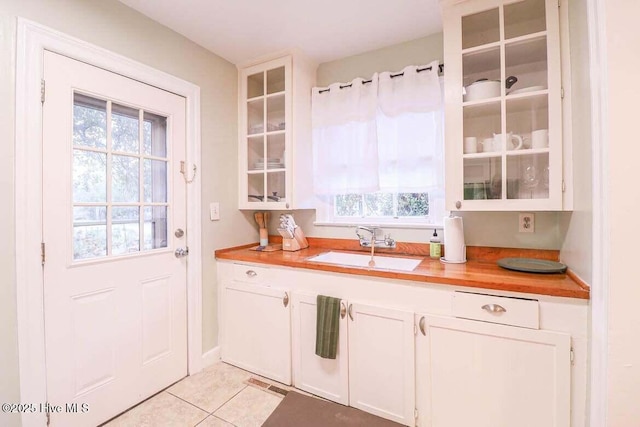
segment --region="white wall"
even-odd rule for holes
[[[637,226],[640,209],[640,195],[637,176],[639,172],[640,146],[638,139],[638,101],[640,97],[640,87],[637,83],[640,66],[640,27],[638,20],[640,13],[640,2],[625,0],[597,1],[605,12],[605,28],[604,40],[607,58],[601,67],[607,70],[605,89],[608,93],[607,107],[609,116],[604,119],[606,135],[605,142],[609,157],[606,173],[608,177],[608,201],[606,207],[609,217],[609,244],[604,248],[609,250],[608,305],[608,377],[607,406],[609,427],[640,426],[640,282],[638,272],[638,244],[640,233]]]
[[[203,255],[203,352],[217,345],[217,289],[213,249],[247,243],[253,240],[253,229],[244,215],[237,210],[237,72],[235,66],[165,27],[114,0],[0,0],[0,193],[2,200],[0,209],[0,402],[19,402],[19,390],[17,352],[15,282],[13,179],[14,171],[14,116],[15,16],[21,16],[100,46],[196,84],[201,88],[202,160],[198,178],[202,181]],[[221,201],[221,221],[209,222],[207,209],[210,201]],[[0,425],[15,425],[19,419],[2,413],[0,417]]]

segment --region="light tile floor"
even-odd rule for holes
[[[222,362],[218,362],[199,373],[184,379],[136,406],[107,423],[104,427],[144,427],[148,426],[181,427],[260,427],[282,400],[283,395],[248,382],[251,377],[288,391],[292,388],[258,376]]]

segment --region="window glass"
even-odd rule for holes
[[[169,161],[167,143],[167,118],[134,108],[98,99],[75,92],[74,97],[72,143],[72,211],[73,217],[72,260],[85,260],[116,255],[136,254],[142,251],[168,247],[168,227],[170,212],[168,185]]]

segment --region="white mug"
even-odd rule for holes
[[[492,138],[485,138],[481,143],[483,153],[484,152],[490,152],[494,151],[494,139]]]
[[[508,150],[517,150],[522,149],[523,145],[523,140],[521,136],[515,134],[509,133],[504,134],[494,134],[494,151],[500,151],[506,148]],[[507,140],[510,144],[512,145],[507,145]],[[514,141],[516,142],[514,145]]]
[[[464,153],[476,153],[477,151],[477,138],[475,137],[465,137],[464,140]]]
[[[548,129],[541,129],[539,130],[532,131],[531,142],[531,148],[536,149],[547,148],[549,144],[548,133]]]

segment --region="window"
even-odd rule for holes
[[[400,73],[385,73],[374,75],[370,81],[355,80],[348,85],[335,84],[325,88],[315,88],[312,101],[313,117],[314,189],[321,202],[317,209],[317,223],[344,224],[366,223],[407,225],[428,224],[432,226],[439,223],[444,215],[444,148],[441,82],[437,74],[438,62],[425,67],[408,66]]]
[[[389,193],[377,192],[379,193],[335,195],[334,200],[334,218],[414,218],[418,217],[423,218],[428,217],[429,213],[429,208],[428,193]]]
[[[73,164],[72,168],[73,190],[73,260],[80,260],[133,253],[167,247],[167,218],[168,204],[167,167],[168,163],[166,137],[167,118],[145,111],[75,93],[73,113]]]

